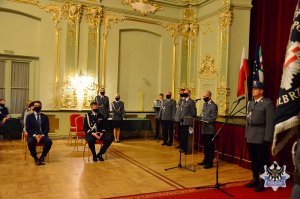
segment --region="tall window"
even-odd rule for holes
[[[10,109],[11,113],[21,113],[21,112],[24,108],[26,102],[29,98],[29,62],[14,62],[13,60],[11,67],[11,107]]]
[[[0,98],[5,98],[5,62],[0,60]]]

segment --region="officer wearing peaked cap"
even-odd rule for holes
[[[245,187],[250,188],[254,188],[256,192],[264,191],[264,182],[260,179],[259,175],[264,172],[264,165],[268,165],[269,149],[270,143],[272,143],[273,137],[273,129],[274,125],[273,123],[274,111],[274,107],[272,101],[268,99],[263,97],[264,89],[264,84],[261,82],[253,82],[252,92],[253,100],[249,102],[247,106],[246,139],[247,144],[250,158],[251,162],[251,168],[253,176],[253,180],[245,185]]]

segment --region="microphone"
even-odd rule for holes
[[[237,103],[235,102],[239,103],[240,101],[245,99],[245,96],[243,96],[241,97],[232,103]]]
[[[200,98],[196,99],[195,100],[196,103],[198,101],[202,99]]]

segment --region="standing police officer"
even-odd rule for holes
[[[264,181],[259,179],[259,175],[264,172],[264,165],[268,164],[269,151],[269,147],[273,140],[273,129],[274,125],[273,121],[274,113],[274,109],[272,101],[268,99],[263,97],[264,88],[264,84],[260,82],[253,82],[252,92],[253,100],[248,103],[247,112],[246,135],[246,139],[248,147],[249,154],[251,162],[251,168],[253,176],[253,180],[245,185],[245,187],[250,188],[255,188],[255,191],[259,192],[264,191]]]
[[[183,99],[181,104],[179,108],[180,110],[179,122],[180,128],[179,127],[180,145],[181,149],[187,154],[188,144],[188,139],[189,129],[192,125],[193,127],[193,118],[197,117],[196,116],[196,111],[197,113],[195,102],[194,100],[190,98],[190,91],[187,89],[185,89],[183,95],[184,99]]]
[[[162,145],[165,145],[172,146],[173,140],[173,123],[175,115],[176,109],[176,101],[172,99],[171,98],[172,94],[171,92],[167,92],[166,95],[166,99],[163,101],[162,106],[159,113],[159,118],[161,119],[163,136],[163,141]]]
[[[104,88],[100,88],[100,95],[96,96],[95,99],[96,104],[97,102],[98,108],[98,113],[102,115],[103,119],[103,123],[104,129],[109,130],[108,125],[107,119],[109,118],[110,111],[110,107],[109,100],[108,96],[105,96],[105,90]]]
[[[156,133],[154,139],[159,139],[160,135],[159,136],[160,132],[160,128],[161,122],[159,116],[159,112],[161,108],[164,98],[164,94],[162,92],[161,94],[160,92],[159,97],[158,99],[154,101],[154,105],[153,108],[155,112],[156,126]]]
[[[200,115],[202,123],[202,127],[201,134],[203,135],[204,145],[204,160],[198,165],[204,165],[205,170],[213,167],[214,152],[214,143],[212,140],[216,132],[215,123],[217,117],[218,111],[218,106],[212,101],[211,96],[211,91],[205,91],[203,95],[203,99],[205,103],[203,105],[202,111]]]

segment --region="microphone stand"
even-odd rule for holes
[[[245,108],[245,106],[241,109],[240,109],[236,112],[233,114],[234,111],[237,107],[241,100],[240,100],[236,102],[233,102],[233,104],[236,103],[234,107],[230,113],[226,118],[225,120],[212,139],[211,142],[215,142],[213,141],[217,140],[216,149],[217,154],[216,157],[216,182],[214,186],[202,186],[196,187],[196,189],[213,188],[214,188],[222,192],[232,198],[233,196],[233,195],[227,192],[223,189],[222,188],[220,183],[219,182],[219,139],[216,139],[225,125],[229,119],[233,118],[232,117],[243,109]],[[211,143],[213,144],[215,143]]]

